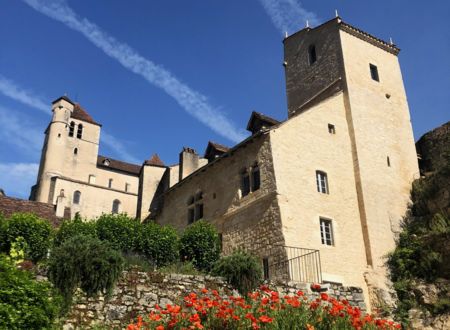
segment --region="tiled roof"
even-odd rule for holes
[[[145,160],[144,165],[148,165],[157,166],[165,167],[165,166],[163,162],[157,154],[156,153],[152,155],[152,156],[149,160]]]
[[[43,219],[47,220],[51,223],[53,227],[58,227],[61,223],[63,219],[70,219],[70,210],[66,207],[64,218],[56,217],[55,205],[33,201],[26,200],[4,196],[0,195],[0,211],[6,218],[10,217],[14,213],[20,212],[27,213],[32,213]]]
[[[140,165],[133,164],[113,159],[108,157],[102,156],[99,155],[97,159],[97,167],[98,167],[115,170],[128,173],[134,175],[139,175],[141,167]]]
[[[81,105],[77,103],[74,105],[74,109],[72,113],[71,118],[72,118],[80,120],[96,125],[101,126],[99,123],[95,122],[93,118],[80,106]]]
[[[269,127],[280,124],[280,121],[277,120],[267,116],[258,112],[253,111],[250,118],[247,126],[247,130],[251,131],[253,134],[260,130],[263,126],[268,127]]]

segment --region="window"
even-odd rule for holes
[[[218,233],[219,246],[220,252],[223,252],[223,235],[222,233]]]
[[[78,148],[74,148],[74,152],[73,150],[74,155],[77,155],[78,153]]]
[[[377,66],[376,66],[372,64],[370,64],[370,70],[371,78],[374,80],[379,82],[379,76]]]
[[[72,121],[69,126],[69,137],[73,137],[74,135],[75,123]]]
[[[110,178],[108,182],[108,188],[112,188],[113,179]]]
[[[330,134],[334,134],[336,133],[335,128],[336,127],[332,124],[328,124],[328,131]]]
[[[77,138],[80,139],[82,138],[83,126],[84,125],[80,124],[78,125],[77,134]]]
[[[81,194],[81,192],[79,191],[75,191],[73,197],[73,204],[80,204]]]
[[[194,222],[203,218],[203,194],[200,190],[195,196],[191,196],[188,200],[187,205],[188,203],[188,224],[190,224]]]
[[[248,173],[247,169],[244,169],[241,174],[241,186],[242,198],[250,193],[250,177]]]
[[[391,165],[390,161],[390,157],[388,155],[387,158],[387,166],[390,167]]]
[[[269,279],[269,260],[266,256],[262,261],[263,261],[263,269],[264,279],[267,280]]]
[[[125,185],[125,192],[129,192],[130,186],[129,182],[128,184],[127,182]]]
[[[316,62],[317,58],[315,45],[310,45],[308,50],[308,54],[309,64],[311,65]]]
[[[113,201],[112,209],[112,213],[114,214],[118,214],[120,210],[120,208],[121,202],[117,199]]]
[[[332,246],[334,245],[333,231],[332,228],[332,222],[330,219],[320,218],[320,228],[321,240],[322,244]]]
[[[96,179],[95,175],[89,175],[89,181],[87,181],[91,184],[95,184]]]
[[[327,194],[329,193],[327,177],[327,174],[324,172],[320,171],[316,171],[316,175],[317,191],[322,193]]]
[[[251,179],[252,183],[251,187],[253,192],[259,189],[260,187],[260,173],[259,168],[257,163],[255,163],[251,170],[252,175]]]

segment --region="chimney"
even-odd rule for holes
[[[194,149],[186,147],[183,147],[183,149],[179,157],[179,181],[180,181],[196,170],[200,167],[199,156]]]

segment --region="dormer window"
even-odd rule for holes
[[[317,61],[316,49],[315,45],[310,45],[308,49],[308,53],[309,65],[311,65]]]
[[[110,164],[110,163],[109,159],[104,159],[102,163],[104,166],[109,166]]]
[[[68,132],[69,137],[73,137],[74,135],[75,125],[76,124],[72,121],[69,126],[69,134]]]

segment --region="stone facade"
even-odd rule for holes
[[[107,298],[100,296],[96,298],[87,298],[79,294],[66,320],[63,329],[89,329],[96,324],[101,324],[113,328],[123,328],[129,321],[152,310],[158,303],[162,308],[169,304],[182,304],[183,297],[192,292],[200,293],[203,288],[217,290],[221,296],[238,295],[235,291],[220,278],[207,276],[150,273],[132,272],[124,272],[111,297]],[[364,303],[364,297],[361,289],[356,287],[344,287],[336,285],[324,285],[322,291],[340,300],[345,298],[351,305],[360,307],[364,311],[366,307]],[[299,289],[303,291],[310,300],[317,298],[319,293],[311,291],[309,284],[292,282],[280,282],[276,283],[268,283],[270,288],[279,292],[282,296],[295,294]]]
[[[251,134],[247,139],[230,148],[210,142],[203,158],[192,148],[183,147],[178,164],[167,166],[154,157],[141,166],[111,161],[109,167],[99,162],[98,147],[100,127],[86,114],[79,116],[80,108],[65,97],[53,102],[54,116],[48,129],[35,195],[37,200],[58,204],[66,199],[73,210],[88,218],[111,210],[112,200],[121,200],[121,210],[144,221],[153,221],[182,230],[191,223],[201,218],[215,225],[222,238],[223,253],[227,254],[237,247],[251,251],[262,259],[267,276],[306,280],[312,275],[322,281],[360,287],[364,290],[369,308],[382,304],[379,297],[387,297],[388,289],[384,256],[394,248],[400,222],[406,210],[412,181],[420,176],[408,106],[397,55],[400,49],[344,22],[338,17],[315,28],[306,28],[284,39],[288,119],[282,122],[254,112],[247,127]],[[85,133],[81,139],[66,136],[70,121],[85,125]],[[70,204],[75,190],[83,191],[80,205]],[[119,184],[119,188],[108,188],[110,178]],[[88,180],[88,173],[98,178],[95,183]],[[129,190],[123,190],[124,183],[129,183]],[[79,148],[78,155],[73,155],[74,148]]]

